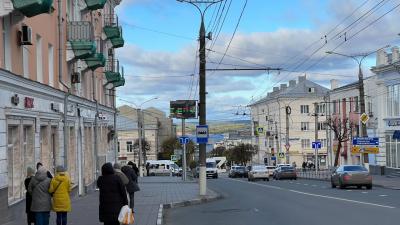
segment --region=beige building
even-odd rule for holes
[[[84,194],[86,189],[92,186],[98,173],[97,167],[106,161],[113,161],[115,157],[116,145],[113,139],[115,104],[115,88],[124,85],[125,81],[118,62],[114,57],[114,49],[123,46],[122,32],[113,10],[121,0],[65,0],[61,1],[45,0],[26,1],[22,0],[2,0],[0,6],[0,170],[0,198],[2,203],[0,207],[0,224],[22,213],[18,206],[24,198],[25,192],[23,184],[28,166],[34,167],[40,160],[52,173],[57,165],[66,165],[78,194]]]
[[[325,108],[324,98],[327,93],[327,89],[311,81],[306,79],[306,76],[300,76],[297,82],[294,80],[289,81],[289,85],[281,83],[280,87],[274,87],[272,92],[262,99],[251,104],[251,112],[253,133],[252,134],[252,143],[257,146],[258,152],[253,158],[253,163],[264,163],[270,165],[276,163],[295,163],[300,168],[303,162],[311,161],[314,162],[315,158],[314,150],[311,145],[315,138],[315,115],[314,103],[318,103],[317,107],[318,123],[317,128],[318,138],[322,143],[322,149],[319,150],[319,163],[321,167],[325,167],[327,162],[327,149],[326,128],[324,124],[325,118]],[[289,126],[289,136],[286,135],[286,126]],[[278,157],[282,153],[283,158]],[[287,109],[289,110],[287,118]]]

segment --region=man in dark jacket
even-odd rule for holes
[[[138,185],[137,176],[135,172],[131,166],[123,166],[121,169],[122,172],[128,177],[129,181],[130,182],[126,185],[126,189],[129,194],[130,202],[130,204],[129,205],[132,210],[134,209],[134,194],[135,192],[140,190],[139,186]]]
[[[100,191],[100,195],[99,200],[100,201],[99,208],[99,220],[105,224],[103,225],[119,225],[118,216],[121,209],[124,205],[128,205],[127,195],[121,178],[115,175],[113,167],[111,163],[107,163],[102,166],[102,174],[97,181],[97,185]]]
[[[139,175],[139,170],[135,163],[134,164],[131,160],[130,162],[129,160],[128,165],[132,167],[135,172],[138,177]]]

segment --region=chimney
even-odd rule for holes
[[[290,80],[289,83],[289,87],[294,87],[296,84],[296,80]]]
[[[287,88],[287,84],[281,84],[280,87],[281,90],[285,90]]]
[[[331,86],[331,90],[333,90],[339,87],[339,81],[336,79],[332,79],[330,80]]]
[[[273,93],[274,93],[279,91],[279,87],[273,87]]]
[[[302,76],[300,76],[298,77],[298,81],[299,83],[305,81],[306,79],[306,75]]]
[[[384,49],[381,49],[377,51],[376,66],[380,66],[387,65],[388,63],[388,58],[387,54]]]
[[[396,46],[392,48],[392,63],[396,62],[400,60],[399,55],[399,48]]]

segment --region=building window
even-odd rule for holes
[[[310,87],[309,89],[308,87],[308,92],[310,93],[314,93],[315,92],[315,88],[314,87]]]
[[[39,35],[37,35],[36,38],[36,67],[37,75],[36,79],[37,81],[42,83],[43,81],[43,68],[42,51],[42,37]]]
[[[388,86],[388,91],[387,106],[388,116],[400,116],[400,84],[395,84],[397,85]]]
[[[324,122],[318,122],[318,129],[319,131],[324,130],[326,130],[326,123]]]
[[[318,103],[317,108],[316,110],[318,114],[321,114],[325,113],[326,109],[326,105],[324,104],[319,104]]]
[[[301,129],[302,131],[306,131],[309,130],[309,122],[301,122]]]
[[[301,113],[304,114],[308,114],[309,112],[309,105],[301,105]]]
[[[358,96],[356,96],[352,99],[354,99],[354,112],[358,112],[359,110],[359,100]]]
[[[332,101],[333,105],[333,114],[336,114],[337,112],[337,101],[335,100]]]
[[[120,142],[118,142],[117,151],[120,152]]]
[[[48,71],[49,79],[48,81],[50,86],[54,87],[54,48],[50,43],[48,46]]]
[[[128,141],[126,142],[127,148],[127,152],[132,153],[133,151],[133,145],[132,141]]]
[[[302,150],[303,149],[307,149],[311,148],[310,141],[310,139],[301,139]]]
[[[12,70],[11,49],[11,35],[10,29],[11,31],[10,22],[10,16],[4,16],[2,22],[3,20],[3,50],[4,48],[3,55],[3,65],[5,69],[10,71]]]
[[[29,50],[27,46],[23,45],[22,48],[22,52],[23,68],[23,74],[25,78],[29,78]]]
[[[399,168],[400,166],[400,141],[397,139],[393,139],[393,135],[391,133],[390,135],[386,135],[386,162],[387,166],[393,168]]]
[[[319,142],[321,142],[321,148],[323,148],[327,146],[327,139],[318,139]]]

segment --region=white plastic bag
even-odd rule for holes
[[[118,219],[119,222],[125,225],[129,225],[134,224],[134,217],[131,207],[130,209],[128,205],[126,205],[122,207],[119,214]]]

